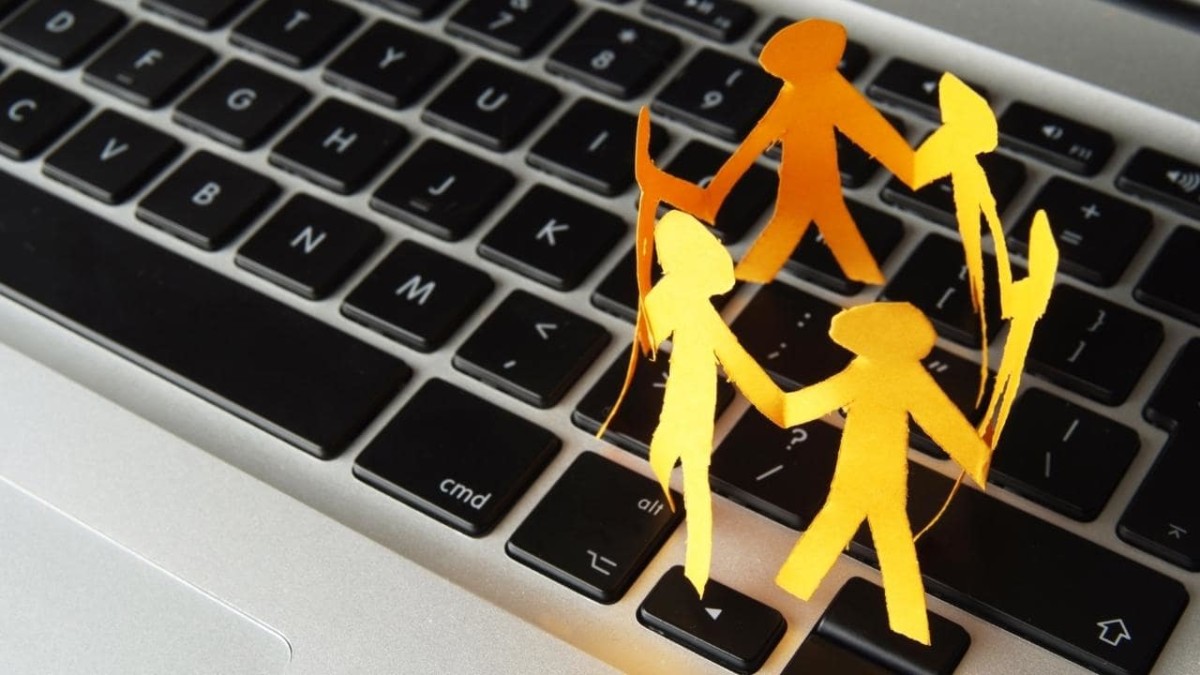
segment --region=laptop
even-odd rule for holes
[[[14,0],[0,4],[0,607],[0,671],[12,673],[778,672],[1189,673],[1200,671],[1196,475],[1200,326],[1196,261],[1200,248],[1200,52],[1194,3],[1084,0],[932,3],[906,0],[501,0]],[[771,428],[730,391],[722,390],[712,473],[715,530],[712,581],[703,599],[678,591],[687,534],[644,461],[666,359],[644,364],[625,408],[597,440],[633,337],[633,116],[650,106],[659,166],[694,181],[713,172],[779,87],[754,62],[774,29],[807,16],[843,22],[851,40],[839,68],[915,145],[937,125],[935,76],[948,69],[985,94],[1000,119],[1001,145],[987,165],[1017,265],[1032,210],[1047,208],[1064,262],[986,490],[967,485],[919,545],[934,636],[929,650],[887,631],[871,542],[861,532],[809,602],[777,588],[774,575],[824,499],[840,421],[836,416],[787,431]],[[976,320],[958,288],[961,257],[945,190],[906,191],[864,153],[839,151],[846,196],[888,281],[867,288],[840,277],[811,233],[771,285],[740,284],[719,306],[744,345],[788,389],[837,372],[844,358],[824,335],[834,311],[881,298],[912,301],[932,318],[940,338],[925,366],[969,415],[980,361]],[[777,155],[766,153],[714,225],[736,258],[770,215]],[[959,469],[915,432],[910,453],[910,510],[918,527],[945,498]]]

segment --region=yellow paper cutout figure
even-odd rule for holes
[[[957,223],[963,246],[972,306],[979,316],[982,343],[980,397],[984,392],[988,370],[988,347],[984,291],[984,275],[980,220],[981,213],[993,238],[998,272],[1001,314],[1009,316],[1007,295],[1012,285],[1012,273],[1003,229],[987,176],[978,161],[978,155],[994,151],[998,143],[998,130],[995,116],[985,99],[952,74],[944,73],[939,84],[939,98],[943,125],[923,142],[915,155],[913,181],[916,187],[922,186],[949,175],[953,190]]]
[[[713,444],[717,367],[719,362],[728,378],[758,410],[777,424],[783,424],[783,393],[741,345],[711,303],[710,297],[728,292],[734,284],[733,262],[726,250],[703,224],[684,212],[670,210],[659,222],[655,233],[663,275],[646,296],[645,314],[658,340],[673,338],[661,417],[650,444],[650,464],[670,503],[669,479],[677,459],[682,463],[688,538],[684,573],[702,596],[709,574],[712,544],[712,518],[708,471]]]
[[[981,486],[985,486],[991,450],[930,375],[921,362],[934,346],[936,335],[928,319],[911,304],[881,302],[845,309],[833,318],[829,333],[833,341],[857,355],[844,370],[818,383],[785,395],[785,423],[789,426],[805,423],[843,407],[846,411],[843,435],[828,498],[776,577],[780,587],[803,599],[809,599],[864,520],[868,523],[879,559],[891,629],[926,645],[930,640],[923,585],[906,508],[907,496],[909,416]]]

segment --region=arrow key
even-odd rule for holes
[[[536,407],[545,408],[555,404],[590,365],[609,341],[610,335],[598,325],[524,291],[513,291],[464,343],[452,361],[457,369]]]
[[[739,673],[750,673],[759,669],[784,633],[787,624],[780,612],[714,580],[708,580],[703,598],[698,597],[695,588],[684,576],[682,566],[674,566],[661,578],[638,609],[638,621],[648,628],[724,667]]]

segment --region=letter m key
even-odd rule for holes
[[[404,296],[407,301],[414,301],[422,307],[428,299],[436,289],[436,281],[424,281],[420,275],[415,274],[406,281],[395,289],[395,296]]]

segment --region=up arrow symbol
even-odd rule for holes
[[[714,620],[718,619],[723,610],[718,608],[705,607],[704,609],[707,614]]]
[[[1117,646],[1124,640],[1132,640],[1132,636],[1121,618],[1116,618],[1104,621],[1101,621],[1096,624],[1101,629],[1098,639],[1112,646]]]

